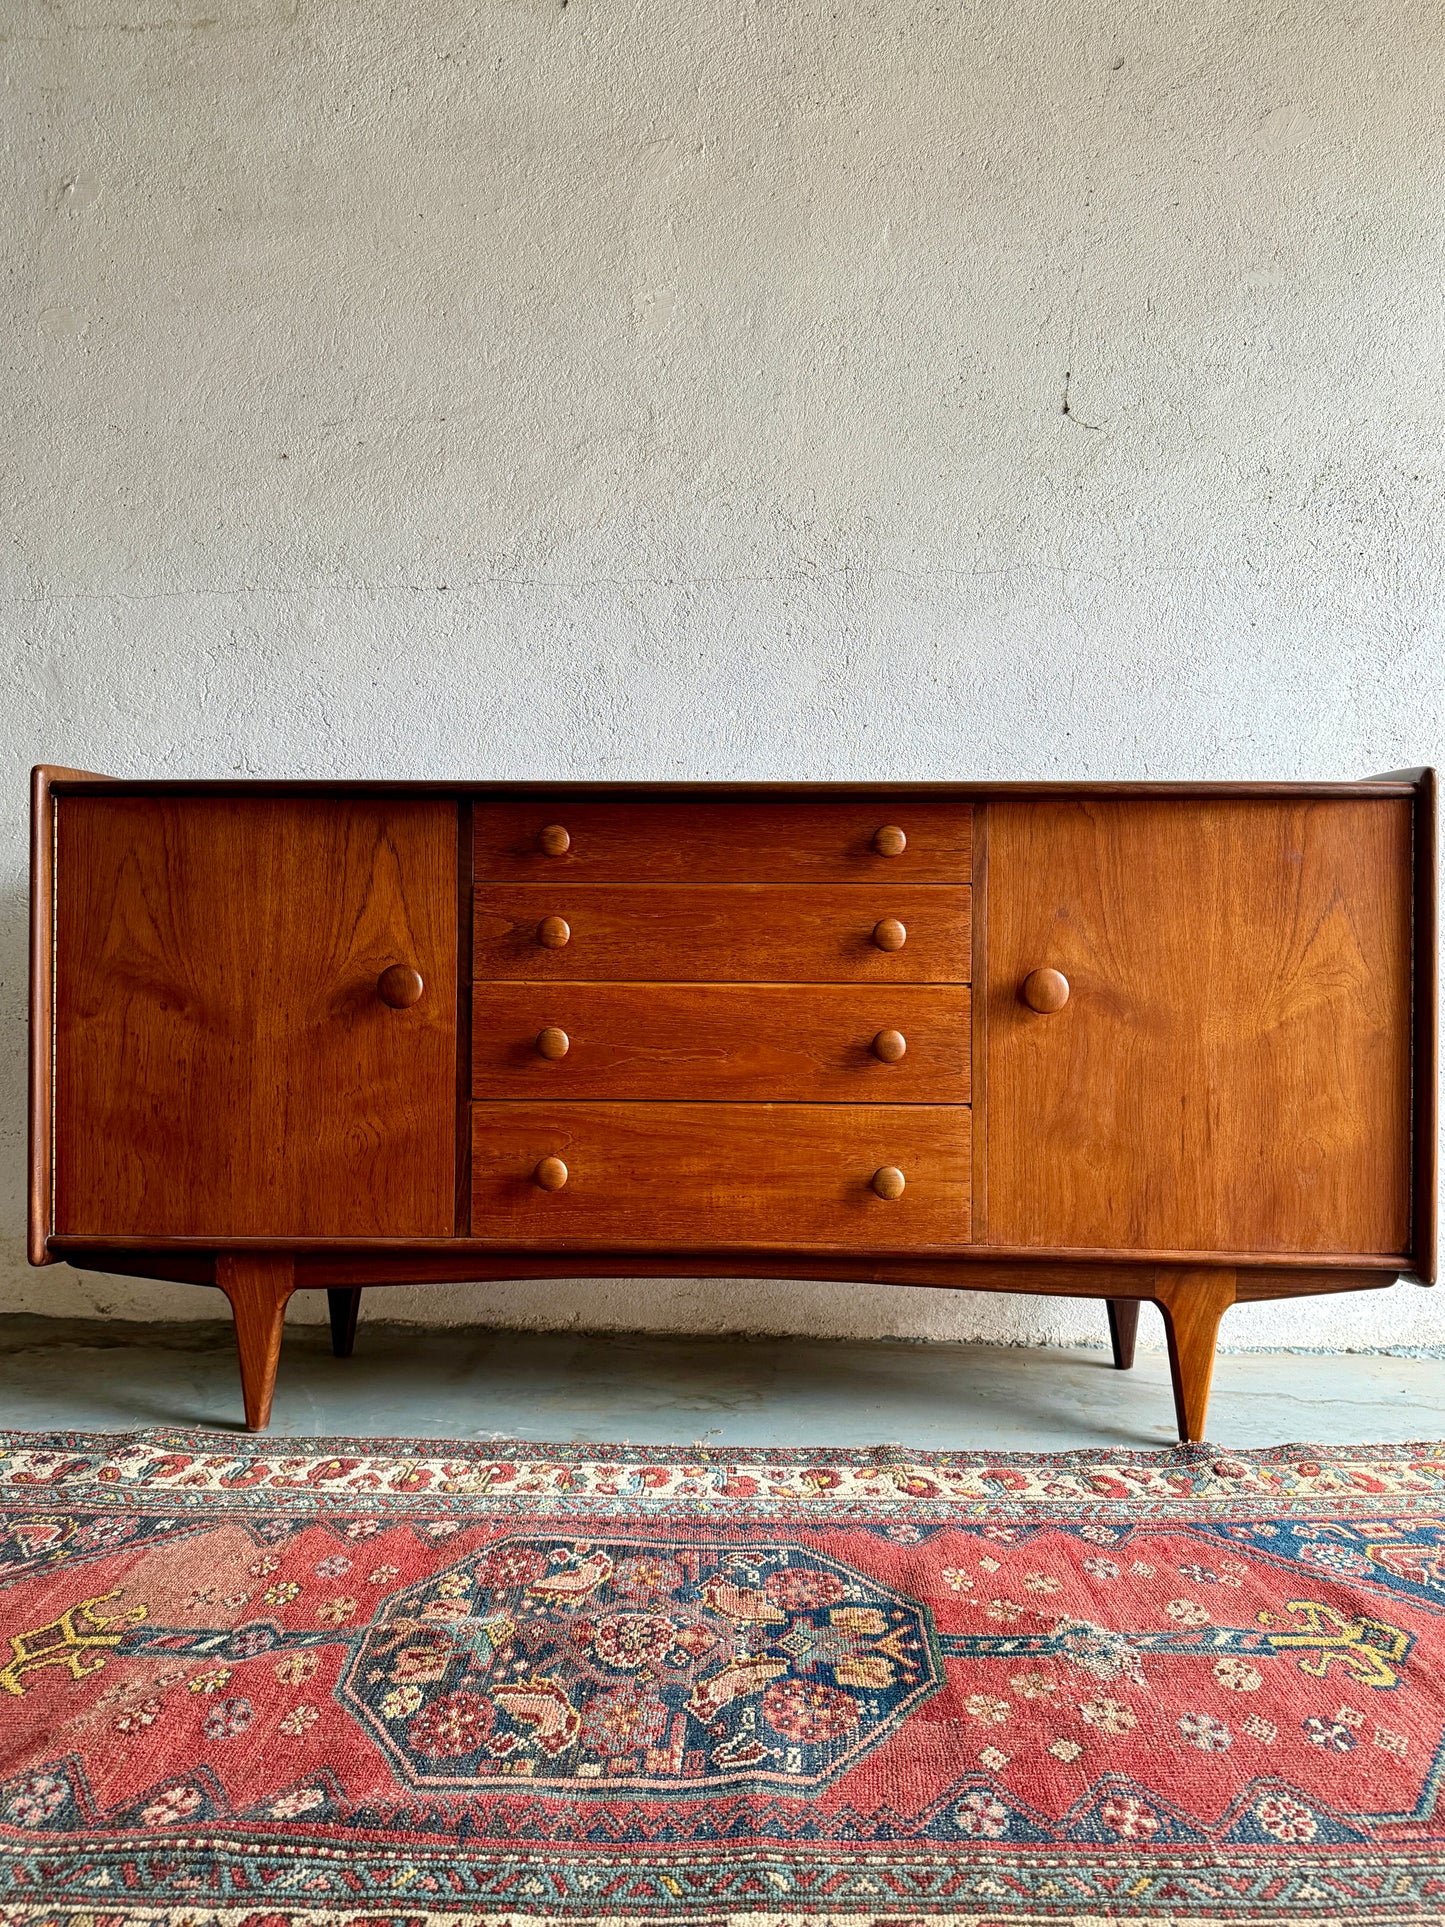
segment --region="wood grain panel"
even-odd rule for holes
[[[1406,799],[993,802],[989,803],[988,1150],[990,1242],[1006,1246],[1373,1254],[1407,1251],[1410,1237],[1411,805]],[[1047,1016],[1028,1009],[1019,996],[1024,977],[1041,966],[1061,970],[1072,988],[1065,1007]]]
[[[473,1233],[496,1243],[683,1242],[697,1245],[775,1243],[795,1248],[817,1243],[887,1249],[966,1244],[969,1236],[970,1113],[966,1107],[515,1103],[473,1107]],[[907,1188],[897,1201],[884,1201],[870,1188],[873,1174],[886,1165],[903,1170]],[[531,1174],[547,1157],[564,1160],[569,1176],[561,1190],[543,1191]]]
[[[546,880],[556,876],[583,881],[765,882],[879,880],[906,882],[968,882],[971,872],[971,810],[967,802],[895,799],[764,801],[631,797],[614,801],[580,800],[560,793],[551,797],[477,801],[475,808],[474,868],[478,881]],[[903,829],[907,847],[897,856],[882,856],[872,847],[875,833],[886,826]],[[552,825],[564,827],[570,840],[562,855],[547,855],[538,842],[542,831]]]
[[[956,986],[806,986],[531,983],[476,985],[473,995],[473,1094],[475,1098],[653,1099],[885,1103],[967,1103],[969,1095],[970,1002],[968,989]],[[906,1054],[895,1063],[882,1062],[871,1048],[874,1037],[893,1028],[905,1036]],[[537,1038],[551,1026],[566,1032],[566,1056],[551,1061],[537,1049]]]
[[[85,1235],[442,1236],[454,1229],[456,1082],[456,808],[447,802],[65,796],[58,803],[56,1015],[56,1229]],[[416,966],[427,985],[419,1004],[391,1010],[377,996],[378,975],[396,962]]]
[[[478,980],[732,982],[967,983],[970,969],[970,892],[967,887],[888,885],[588,885],[559,880],[554,884],[487,885],[475,893],[473,972]],[[875,925],[892,917],[902,922],[908,934],[903,948],[885,952],[871,938]],[[571,932],[563,947],[548,948],[538,933],[548,917],[564,920]]]

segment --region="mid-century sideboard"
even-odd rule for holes
[[[234,1312],[248,1427],[268,1424],[285,1305],[296,1287],[327,1288],[337,1354],[350,1351],[362,1287],[433,1280],[660,1275],[828,1279],[1090,1296],[1106,1301],[1116,1364],[1130,1364],[1140,1301],[1162,1308],[1182,1438],[1202,1438],[1218,1323],[1231,1303],[1435,1278],[1436,924],[1434,776],[1421,770],[1359,784],[634,785],[132,782],[42,767],[34,786],[30,1258],[220,1287]]]

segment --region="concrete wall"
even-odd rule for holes
[[[1344,776],[1445,757],[1442,240],[1445,29],[1433,0],[1154,0],[840,0],[0,0],[4,230],[0,328],[7,688],[0,706],[5,1307],[214,1314],[213,1293],[24,1269],[21,1251],[24,766],[41,758],[123,773],[769,777]],[[1102,1336],[1099,1309],[861,1288],[614,1284],[474,1288],[390,1300],[419,1316],[961,1336]],[[1367,1343],[1445,1338],[1445,1302],[1404,1285],[1385,1295],[1234,1314],[1236,1342]]]

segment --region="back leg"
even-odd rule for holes
[[[1106,1301],[1111,1345],[1115,1367],[1122,1370],[1132,1368],[1134,1359],[1140,1300],[1135,1299],[1110,1299]]]
[[[333,1350],[334,1355],[339,1358],[349,1357],[353,1351],[359,1308],[362,1292],[359,1288],[328,1288],[327,1292]]]

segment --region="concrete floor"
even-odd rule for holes
[[[292,1326],[285,1338],[272,1429],[282,1435],[514,1437],[543,1441],[834,1445],[898,1442],[924,1448],[1038,1449],[1163,1446],[1174,1440],[1167,1362],[1161,1353],[1142,1353],[1133,1371],[1119,1374],[1101,1352],[835,1341],[658,1337],[425,1328],[363,1323],[353,1359],[336,1361],[321,1327]],[[240,1430],[239,1388],[229,1328],[219,1323],[146,1324],[0,1316],[0,1427],[120,1430],[159,1425]],[[1445,1437],[1445,1382],[1440,1355],[1241,1353],[1220,1355],[1210,1418],[1210,1440],[1233,1448],[1299,1442],[1371,1443]]]

